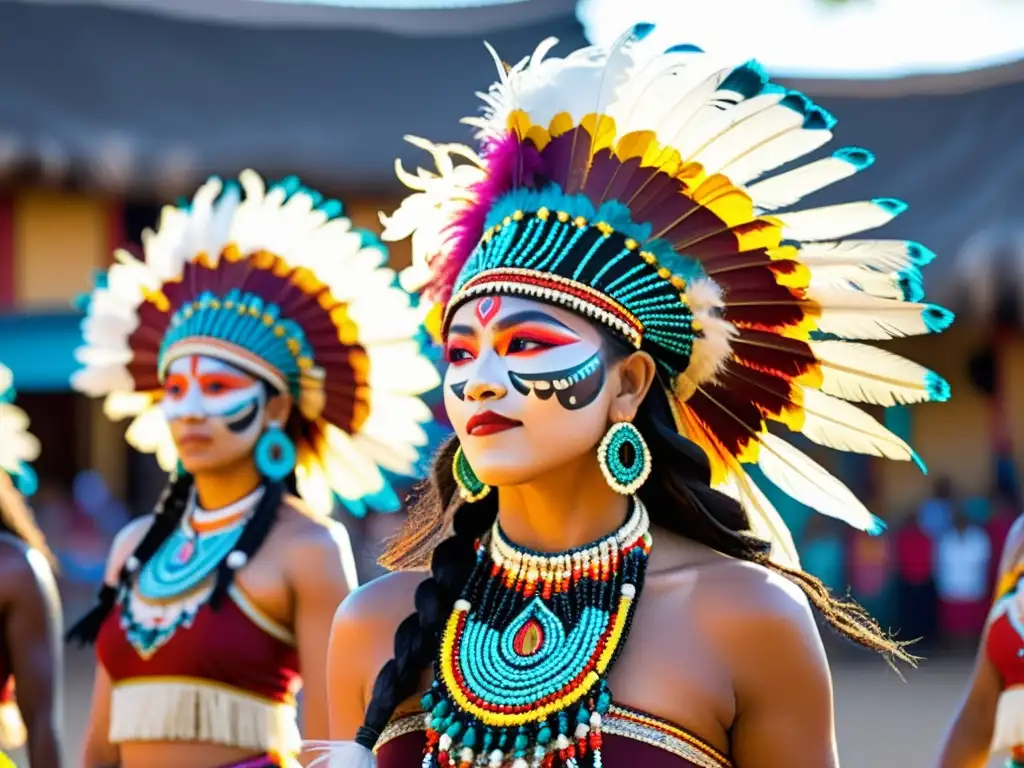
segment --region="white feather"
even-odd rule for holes
[[[886,199],[857,202],[822,207],[803,211],[779,214],[775,216],[783,223],[783,237],[803,241],[827,240],[844,237],[879,227],[889,222],[905,209],[905,205],[897,201]]]
[[[801,391],[804,419],[798,431],[814,442],[837,450],[870,455],[903,461],[919,461],[915,453],[907,443],[887,429],[873,417],[856,406],[814,389],[803,387]]]
[[[934,305],[914,303],[875,297],[860,292],[839,290],[832,288],[816,288],[808,292],[808,297],[820,307],[821,313],[817,320],[818,330],[847,339],[888,339],[939,332],[952,323],[952,315],[947,311]]]
[[[751,98],[739,100],[731,106],[714,103],[705,104],[694,117],[689,120],[681,130],[677,132],[671,142],[680,152],[684,158],[691,158],[725,133],[738,123],[749,119],[761,111],[774,107],[786,94],[781,91],[760,94]],[[715,96],[720,99],[727,96],[739,99],[739,94],[720,91]]]
[[[785,104],[776,104],[735,124],[694,155],[693,159],[701,164],[707,173],[714,174],[735,160],[738,161],[753,148],[761,146],[789,132],[799,129],[804,120],[803,114]]]
[[[898,273],[881,272],[858,267],[824,267],[815,269],[812,273],[809,286],[812,291],[824,288],[839,291],[855,291],[881,298],[903,300],[904,292]]]
[[[790,171],[759,181],[746,189],[756,208],[762,211],[774,211],[794,204],[810,194],[851,176],[858,172],[857,166],[838,157],[830,156],[804,165]]]
[[[798,251],[798,259],[813,270],[819,267],[854,267],[867,268],[889,272],[896,272],[911,267],[923,267],[933,260],[934,254],[923,246],[914,242],[896,240],[848,240],[844,241],[826,241],[802,244]]]
[[[802,504],[828,516],[841,520],[858,529],[874,533],[880,532],[884,526],[845,485],[805,454],[779,437],[767,432],[759,436],[761,447],[757,464],[768,479],[778,488]]]
[[[744,470],[740,469],[729,473],[728,479],[717,489],[740,502],[747,514],[753,534],[772,543],[771,560],[777,564],[793,569],[800,569],[799,555],[790,530],[774,506],[748,474]]]
[[[725,175],[736,185],[746,184],[766,173],[810,153],[827,143],[833,137],[830,131],[822,129],[808,130],[799,127],[771,139],[756,147],[749,148],[733,160],[720,168],[719,172]]]
[[[303,745],[303,754],[316,754],[315,758],[307,764],[308,768],[376,768],[377,763],[373,753],[355,742],[347,742],[320,740],[306,740]]]
[[[868,345],[836,341],[809,342],[811,351],[821,364],[822,380],[820,388],[824,393],[850,401],[863,402],[887,407],[933,400],[933,387],[949,392],[941,380],[925,367],[891,352]]]

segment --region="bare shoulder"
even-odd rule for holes
[[[278,518],[282,531],[288,538],[290,543],[297,541],[326,544],[332,544],[336,547],[342,546],[347,548],[351,547],[350,537],[345,527],[334,519],[313,512],[303,500],[297,497],[288,495],[283,500],[278,512]]]
[[[350,537],[345,527],[337,521],[312,513],[300,498],[287,496],[278,512],[279,530],[289,571],[299,580],[316,582],[331,581],[343,581],[350,588],[356,587],[355,566]]]
[[[122,566],[127,559],[138,546],[152,525],[155,519],[155,515],[149,514],[134,519],[121,528],[115,536],[112,542],[107,564],[105,579],[108,584],[116,584]]]
[[[346,635],[361,636],[379,644],[381,638],[391,638],[402,620],[415,611],[415,595],[417,586],[429,576],[426,572],[412,571],[396,571],[373,580],[353,591],[340,605],[335,617],[335,630]],[[390,650],[390,643],[384,643]]]
[[[776,571],[756,563],[729,558],[708,569],[706,583],[728,609],[722,612],[722,621],[730,629],[745,632],[769,631],[797,637],[807,634],[817,638],[818,634],[809,600],[803,590],[795,583]]]

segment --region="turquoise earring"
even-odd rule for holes
[[[279,422],[273,421],[268,424],[267,430],[260,437],[255,448],[255,460],[258,471],[266,478],[273,482],[281,481],[292,472],[296,463],[296,451],[293,443],[281,427]]]
[[[650,475],[652,462],[650,452],[639,430],[629,422],[620,422],[613,425],[605,435],[598,447],[598,463],[609,486],[619,494],[630,495],[640,488]]]

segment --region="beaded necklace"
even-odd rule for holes
[[[496,521],[487,541],[478,542],[476,566],[445,627],[435,669],[435,681],[421,701],[427,716],[427,743],[421,768],[578,768],[583,765],[601,768],[601,720],[613,701],[605,676],[627,639],[637,598],[642,588],[651,542],[647,510],[634,496],[630,516],[619,530],[607,538],[555,556],[522,549],[509,541]]]
[[[122,612],[121,623],[128,640],[142,658],[150,658],[180,629],[190,627],[200,609],[208,599],[213,587],[212,576],[222,561],[226,559],[229,567],[237,566],[235,548],[266,489],[261,486],[247,496],[219,510],[207,511],[199,507],[194,490],[189,502],[189,508],[178,526],[140,570],[134,583],[123,588],[119,600]],[[131,571],[138,569],[137,560],[135,566],[128,564]]]

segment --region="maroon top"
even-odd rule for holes
[[[298,656],[294,646],[270,634],[251,619],[232,598],[224,600],[215,612],[208,604],[200,607],[191,626],[179,628],[170,639],[145,660],[128,641],[120,625],[121,611],[119,606],[108,615],[100,630],[96,645],[98,657],[114,683],[136,678],[157,677],[191,678],[223,684],[274,701],[291,703],[298,678]]]
[[[694,735],[665,722],[632,710],[616,708],[606,716],[603,731],[602,763],[613,768],[631,765],[647,768],[732,768],[728,759]],[[417,768],[422,762],[425,743],[425,735],[423,729],[411,730],[403,725],[413,718],[422,725],[424,715],[418,714],[398,721],[386,731],[378,745],[377,756],[377,768]],[[391,729],[396,736],[389,738]]]

